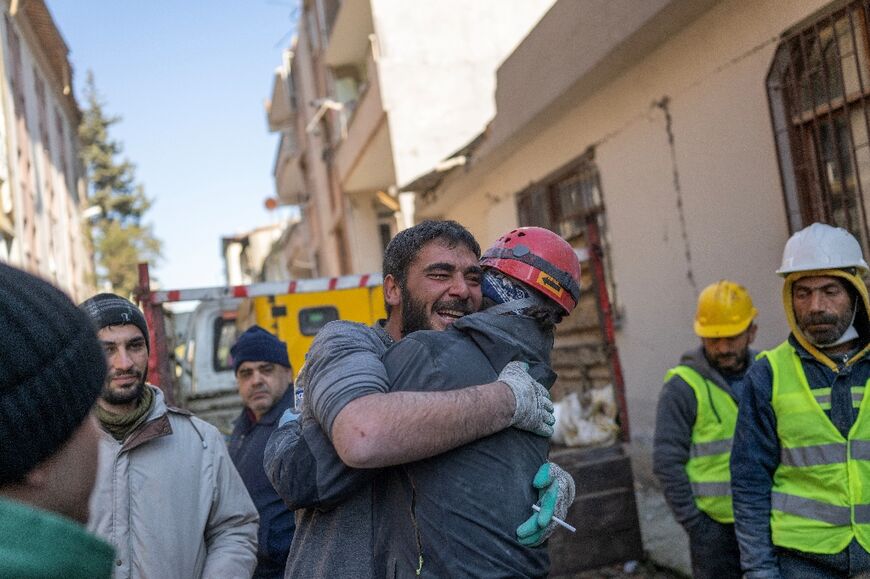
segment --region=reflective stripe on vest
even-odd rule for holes
[[[831,406],[831,388],[816,388],[811,390],[814,397],[823,410],[830,410]],[[863,400],[865,387],[863,386],[854,386],[851,388],[852,408],[859,408]]]
[[[680,365],[670,370],[665,377],[666,382],[676,375],[683,379],[694,391],[696,402],[696,419],[693,427],[689,461],[685,466],[697,507],[718,522],[729,523],[734,522],[730,483],[730,455],[737,414],[737,405],[731,396],[714,383],[687,366]]]
[[[865,385],[851,388],[853,406],[861,408],[846,440],[823,412],[831,407],[831,388],[810,388],[798,354],[787,341],[776,348],[762,354],[770,362],[773,378],[771,403],[776,416],[777,432],[781,450],[779,464],[774,474],[771,496],[771,534],[774,545],[812,553],[832,554],[842,551],[855,537],[864,549],[870,550],[870,421],[863,407]]]

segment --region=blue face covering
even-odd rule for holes
[[[483,296],[493,301],[496,305],[490,307],[487,311],[498,314],[510,312],[521,314],[527,307],[545,304],[545,298],[521,282],[513,279],[494,269],[487,269],[484,273],[481,287]]]
[[[532,293],[517,282],[498,271],[493,269],[488,269],[484,272],[482,286],[482,292],[483,296],[491,300],[497,304],[500,304],[529,297]]]

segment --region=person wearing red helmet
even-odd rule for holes
[[[480,248],[473,236],[460,224],[450,221],[424,221],[396,235],[385,250],[383,265],[387,319],[370,326],[339,320],[326,325],[318,334],[308,352],[296,384],[305,384],[306,397],[302,416],[282,416],[266,447],[263,464],[276,491],[296,515],[297,526],[286,567],[285,577],[374,577],[373,544],[373,492],[385,467],[413,462],[442,453],[508,428],[528,431],[545,440],[553,433],[553,406],[546,389],[522,369],[526,362],[510,361],[496,379],[449,391],[392,391],[382,357],[389,346],[419,329],[444,330],[464,315],[478,311],[482,301]],[[553,529],[549,524],[556,501],[565,494],[557,470],[546,467],[535,482],[543,495],[541,514],[523,528],[526,542],[543,542]],[[534,471],[523,484],[532,489]]]
[[[575,494],[572,477],[547,460],[549,441],[512,427],[442,454],[390,469],[375,487],[375,558],[378,575],[437,577],[543,577],[549,573],[549,559],[542,539],[545,535],[531,506],[537,503],[551,515],[564,518]],[[493,380],[510,361],[527,361],[529,374],[548,389],[557,378],[549,364],[555,325],[573,310],[580,296],[580,266],[572,247],[552,231],[534,227],[521,227],[504,234],[479,260],[484,270],[482,289],[485,310],[458,319],[445,332],[417,331],[391,347],[382,358],[394,391],[448,391]],[[555,477],[562,489],[560,502],[553,491],[541,497],[535,487],[545,488]]]

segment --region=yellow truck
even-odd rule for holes
[[[331,321],[341,319],[370,324],[385,316],[381,274],[372,274],[260,283],[248,285],[174,290],[151,290],[147,264],[140,266],[140,280],[137,297],[148,321],[151,345],[149,364],[149,382],[161,387],[174,404],[188,409],[228,434],[242,407],[236,388],[230,351],[238,336],[251,325],[256,324],[273,333],[287,344],[289,357],[295,378],[304,363],[304,356],[319,329]],[[171,312],[167,304],[198,301],[193,311],[180,314]]]

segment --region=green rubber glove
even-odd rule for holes
[[[517,529],[517,538],[520,544],[533,547],[538,546],[546,541],[558,525],[552,520],[554,516],[564,520],[575,497],[575,485],[572,477],[555,463],[546,462],[538,470],[533,481],[533,485],[538,491],[539,495],[537,504],[540,508],[540,512],[535,512],[521,525]]]

